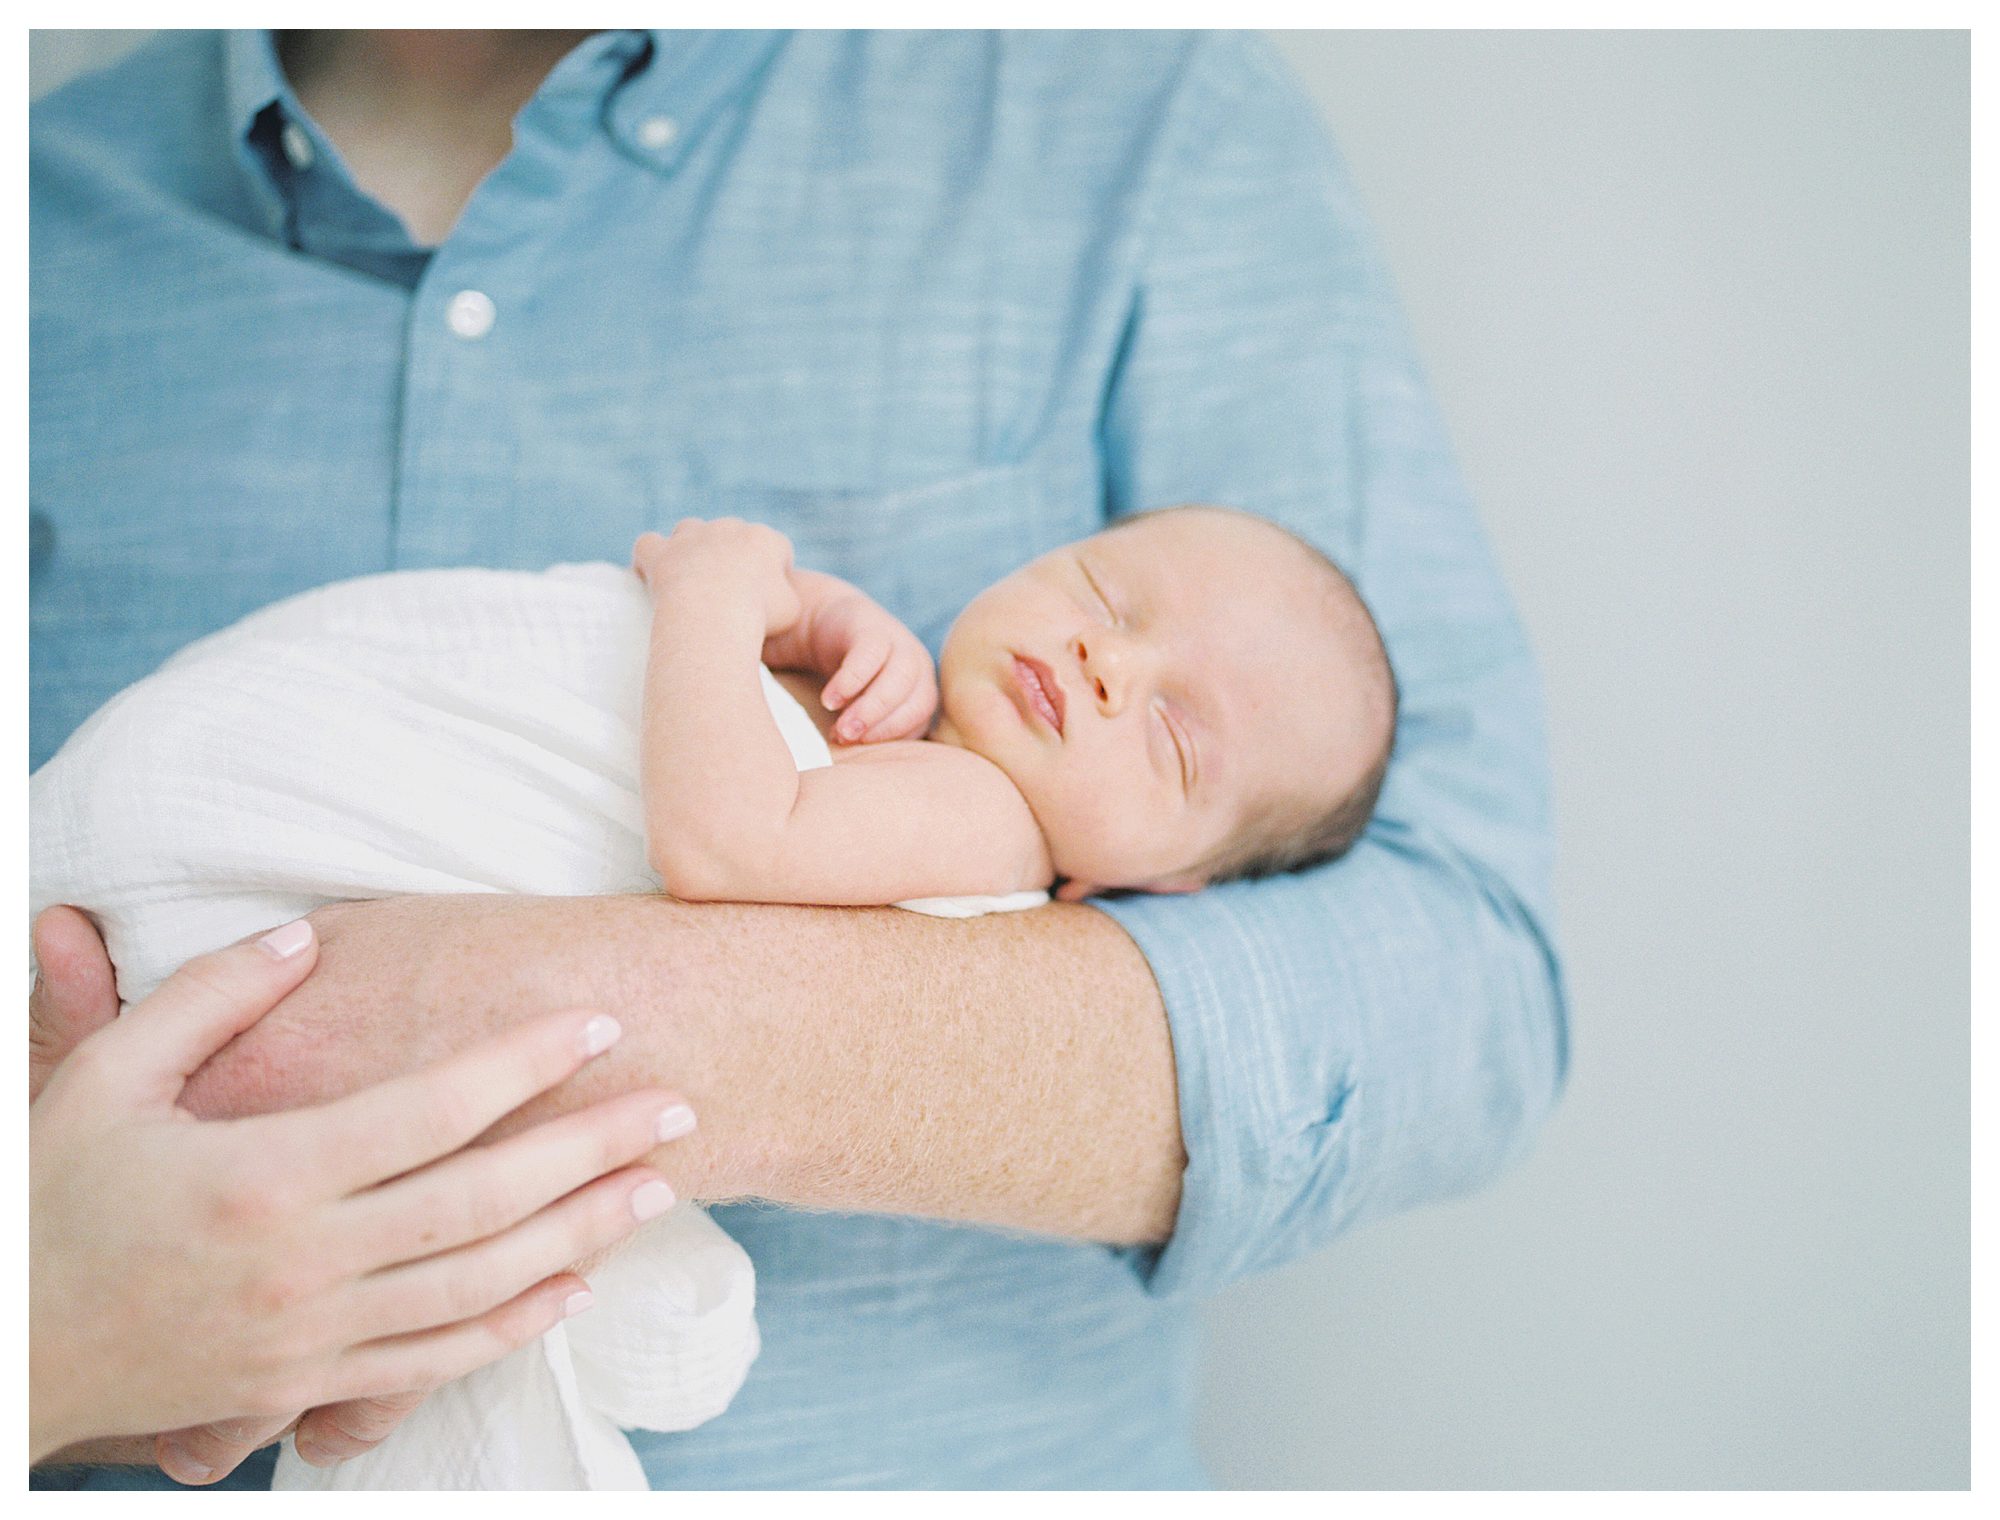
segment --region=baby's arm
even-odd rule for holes
[[[896,741],[842,752],[841,764],[800,774],[768,708],[757,666],[768,655],[785,664],[783,643],[801,621],[801,601],[787,541],[774,530],[738,521],[682,523],[669,540],[649,533],[635,547],[634,562],[655,596],[654,619],[644,695],[641,768],[650,862],[671,894],[682,899],[864,905],[917,897],[1006,892],[1048,885],[1052,868],[1034,816],[1005,774],[982,758],[951,746]]]
[[[798,769],[765,699],[759,666],[766,640],[799,620],[799,600],[789,581],[791,545],[772,529],[735,520],[678,524],[670,540],[649,532],[634,545],[633,563],[653,596],[653,617],[642,704],[640,773],[650,863],[672,893],[731,839],[755,839],[790,813],[798,795]]]

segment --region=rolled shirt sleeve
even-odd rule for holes
[[[1381,627],[1402,694],[1398,742],[1375,822],[1346,859],[1307,873],[1222,887],[1190,897],[1127,897],[1101,901],[1148,955],[1171,1022],[1187,1163],[1177,1227],[1164,1250],[1134,1256],[1155,1293],[1199,1292],[1296,1257],[1363,1219],[1464,1192],[1491,1178],[1528,1145],[1559,1091],[1567,1061],[1564,1007],[1550,924],[1550,824],[1540,692],[1531,657],[1480,531],[1353,189],[1314,110],[1260,38],[1207,37],[1194,50],[1148,206],[1142,271],[1102,416],[1108,487],[1114,514],[1200,500],[1260,511],[1317,543],[1352,575]]]

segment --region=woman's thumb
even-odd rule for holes
[[[141,1097],[174,1102],[189,1076],[240,1033],[252,1026],[299,984],[316,964],[318,945],[310,922],[299,918],[257,938],[191,960],[96,1038],[118,1047],[108,1067],[129,1074],[144,1087]]]

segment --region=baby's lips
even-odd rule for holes
[[[1030,706],[1061,736],[1065,730],[1066,698],[1059,681],[1052,670],[1044,663],[1029,656],[1015,654],[1014,659],[1014,677]]]

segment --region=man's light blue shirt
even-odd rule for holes
[[[1200,1485],[1190,1434],[1199,1296],[1322,1244],[1356,1221],[1474,1188],[1523,1151],[1556,1096],[1566,1060],[1559,981],[1550,941],[1550,835],[1538,685],[1350,185],[1311,107],[1256,38],[1159,33],[599,33],[567,56],[517,118],[515,145],[434,251],[362,191],[288,88],[267,33],[173,33],[34,109],[32,157],[32,763],[40,764],[91,710],[184,644],[270,601],[338,578],[398,568],[624,559],[636,534],[688,515],[759,518],[792,535],[800,562],[858,581],[932,644],[972,593],[1031,557],[1131,511],[1202,500],[1263,512],[1311,538],[1351,571],[1383,629],[1402,691],[1402,733],[1376,823],[1346,861],[1309,873],[1178,897],[1103,901],[1149,957],[1171,1019],[1188,1164],[1178,1226],[1162,1251],[1121,1250],[900,1219],[718,1209],[757,1263],[764,1352],[733,1408],[697,1431],[639,1439],[656,1487],[1136,1487]]]

